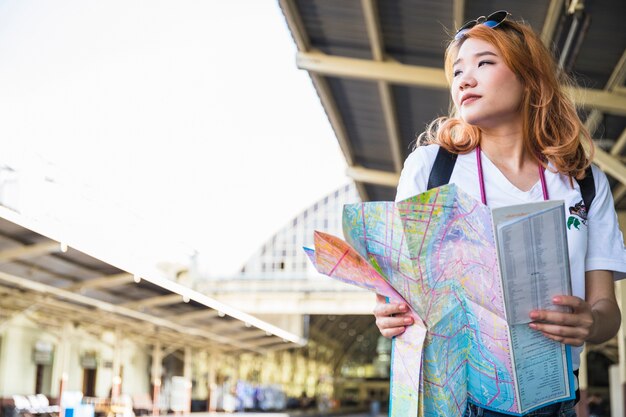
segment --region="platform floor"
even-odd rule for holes
[[[177,415],[168,415],[163,417],[226,417],[224,416],[233,417],[330,417],[334,416],[349,417],[387,417],[387,413],[382,413],[375,415],[366,412],[362,413],[339,414],[333,412],[323,413],[311,411],[304,412],[302,411],[295,411],[291,412],[287,411],[285,412],[237,412],[233,413],[219,412],[195,412],[185,416]]]

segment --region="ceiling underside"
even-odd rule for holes
[[[576,92],[581,117],[598,145],[595,163],[609,175],[617,209],[626,209],[626,168],[623,163],[626,159],[626,28],[626,3],[622,0],[569,1],[561,0],[494,1],[482,0],[385,0],[278,0],[297,48],[296,65],[308,72],[336,136],[348,165],[348,174],[352,177],[363,201],[393,200],[403,162],[412,150],[416,138],[434,118],[447,114],[450,105],[449,92],[443,69],[443,53],[451,33],[464,22],[500,9],[508,10],[516,20],[522,19],[530,23],[559,58],[562,66],[579,83]],[[311,317],[311,340],[342,345],[335,351],[350,351],[353,359],[368,362],[375,358],[378,333],[372,316]],[[338,364],[350,358],[344,356]]]
[[[626,2],[619,0],[574,1],[556,0],[498,1],[372,0],[278,0],[297,47],[297,66],[309,73],[348,164],[348,174],[354,179],[363,200],[393,200],[403,162],[413,147],[416,137],[433,118],[446,114],[450,104],[448,88],[443,69],[443,51],[451,33],[463,22],[500,9],[508,10],[515,19],[522,19],[530,23],[559,58],[563,68],[573,75],[578,85],[575,92],[581,115],[597,144],[595,163],[608,174],[618,210],[626,208],[626,169],[623,162],[626,158],[626,89],[624,82],[626,75]]]
[[[0,329],[17,315],[22,315],[44,328],[59,330],[69,322],[98,337],[106,330],[120,331],[128,339],[133,339],[142,344],[153,344],[158,341],[168,347],[187,346],[218,353],[235,354],[245,352],[260,353],[303,345],[306,340],[166,279],[137,276],[43,235],[17,220],[19,215],[0,206],[0,324]]]

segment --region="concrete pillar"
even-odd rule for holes
[[[116,327],[115,332],[115,338],[113,354],[112,373],[112,382],[111,399],[112,403],[116,403],[121,393],[121,386],[122,382],[121,375],[122,349],[122,337],[120,329]]]
[[[617,337],[618,338],[619,372],[619,380],[620,386],[619,390],[612,390],[611,402],[620,401],[622,410],[626,410],[626,344],[625,339],[626,335],[624,329],[626,325],[626,286],[623,281],[618,281],[616,284],[616,293],[619,306],[621,311],[622,321]],[[619,393],[619,398],[613,398],[615,392]]]
[[[579,370],[578,381],[580,393],[580,400],[577,406],[577,417],[588,417],[588,409],[587,405],[588,401],[588,379],[587,356],[587,348],[586,345],[581,354],[580,361],[580,366]]]
[[[610,406],[611,416],[623,416],[626,414],[624,412],[626,409],[621,398],[623,394],[622,391],[622,386],[620,383],[620,368],[619,364],[609,366],[609,377],[610,395],[611,401]]]
[[[151,379],[153,386],[153,406],[152,415],[157,417],[160,413],[160,395],[161,385],[162,363],[162,347],[160,341],[156,341],[153,347],[152,361],[151,374]]]
[[[214,353],[210,353],[208,356],[208,388],[209,392],[208,399],[209,403],[208,407],[208,411],[212,412],[216,411],[217,407],[217,355]]]
[[[63,393],[67,385],[69,376],[69,368],[73,330],[74,328],[71,322],[67,321],[63,325],[60,338],[57,355],[53,365],[54,370],[53,374],[58,378],[59,384],[58,401],[61,406],[60,408],[59,417],[64,417],[64,408],[62,407]]]
[[[190,346],[185,346],[184,351],[184,363],[183,376],[185,379],[187,399],[186,403],[185,414],[189,414],[191,411],[191,407],[192,375],[192,350]]]

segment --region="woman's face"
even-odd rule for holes
[[[518,78],[505,63],[496,47],[485,41],[469,38],[460,46],[453,68],[453,79],[451,89],[452,98],[462,119],[469,124],[484,128],[492,128],[512,124],[522,123],[522,116],[520,110],[523,91],[523,86]]]

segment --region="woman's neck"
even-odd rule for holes
[[[536,166],[535,158],[529,154],[524,145],[523,137],[520,129],[519,131],[514,130],[496,131],[483,131],[480,143],[481,149],[492,162],[502,170],[512,173],[521,172],[530,164]]]
[[[521,131],[504,131],[498,132],[488,131],[483,131],[480,142],[481,150],[509,181],[512,184],[522,191],[528,191],[540,180],[537,161],[526,149],[524,145],[523,137]]]

